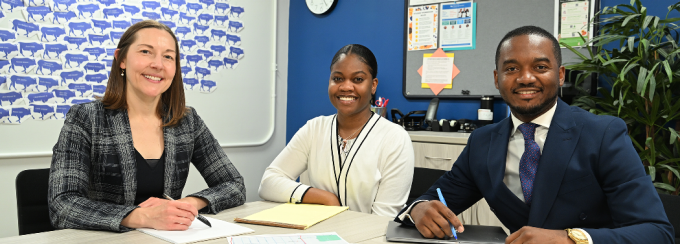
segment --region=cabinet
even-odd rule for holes
[[[408,131],[413,145],[415,160],[415,167],[445,170],[449,171],[466,145],[470,133],[441,132],[421,131]],[[491,210],[487,202],[483,198],[481,200],[457,216],[465,225],[476,225],[501,226],[509,235],[509,230],[502,224]]]

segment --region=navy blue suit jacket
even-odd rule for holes
[[[533,191],[533,201],[530,207],[514,195],[503,182],[509,138],[513,127],[511,118],[507,118],[498,123],[479,128],[472,133],[465,148],[449,172],[444,175],[419,199],[438,200],[436,188],[440,188],[450,209],[458,215],[483,197],[501,222],[513,233],[525,225],[548,229],[582,228],[588,232],[595,243],[673,243],[673,229],[668,220],[659,197],[636,152],[627,133],[627,127],[621,119],[610,116],[598,116],[558,100],[556,108],[538,166]]]

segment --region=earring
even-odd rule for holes
[[[125,75],[125,69],[122,69],[122,71],[121,76],[124,77]]]

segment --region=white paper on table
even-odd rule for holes
[[[234,244],[323,244],[347,244],[348,242],[343,239],[335,232],[327,232],[325,233],[305,233],[291,234],[269,235],[248,236],[236,237],[228,237],[229,243]]]
[[[452,57],[423,57],[423,63],[422,78],[421,83],[452,84],[452,77],[454,58]]]
[[[194,220],[188,230],[182,231],[168,231],[143,228],[136,229],[142,232],[164,240],[173,243],[189,243],[238,235],[250,233],[254,232],[254,230],[232,223],[204,216],[211,223],[212,228],[204,224],[197,219]]]

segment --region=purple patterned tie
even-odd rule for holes
[[[533,123],[523,123],[518,128],[523,135],[525,143],[525,150],[520,160],[519,173],[525,202],[529,205],[531,205],[533,185],[537,169],[537,165],[540,158],[540,149],[534,138],[535,130],[538,125]]]

